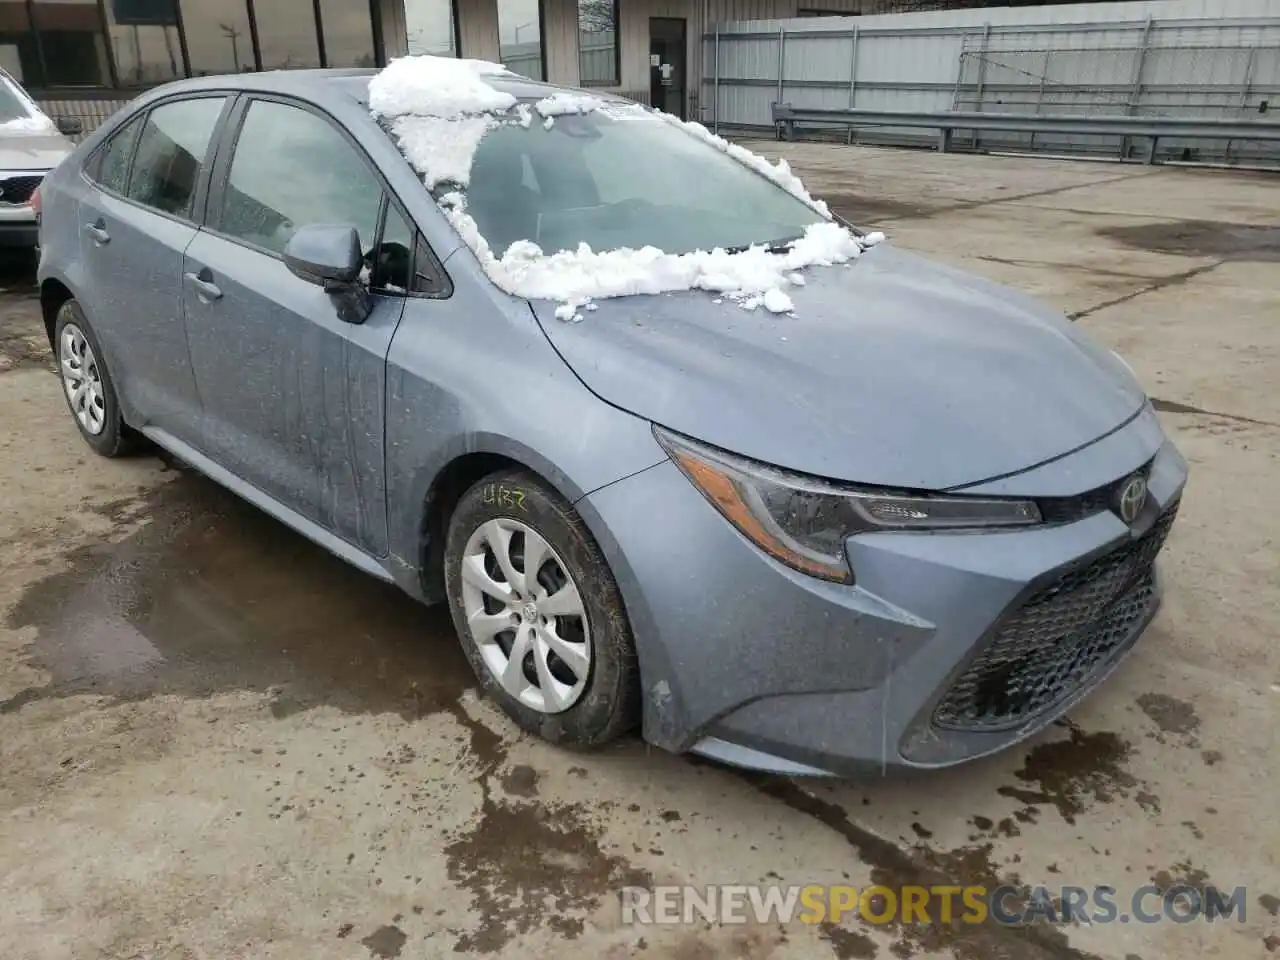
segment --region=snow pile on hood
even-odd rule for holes
[[[547,254],[532,241],[518,241],[498,255],[491,248],[466,210],[466,196],[454,190],[438,198],[439,206],[495,284],[511,295],[560,302],[555,315],[566,320],[582,320],[579,308],[594,309],[593,299],[700,289],[720,293],[751,311],[762,306],[773,313],[790,313],[793,304],[785,289],[805,284],[802,268],[846,263],[885,238],[878,232],[859,237],[833,221],[825,203],[812,197],[783,160],[775,164],[694,124],[635,105],[620,105],[587,95],[558,92],[535,103],[534,109],[549,129],[557,116],[587,113],[601,109],[673,124],[761,174],[818,212],[827,221],[812,225],[784,251],[774,253],[762,245],[731,253],[721,249],[674,254],[652,247],[595,251],[583,243],[575,250]],[[530,127],[534,111],[486,82],[488,77],[510,73],[492,62],[423,56],[397,58],[370,83],[370,109],[389,124],[406,157],[431,190],[448,181],[464,187],[469,183],[473,158],[485,134],[501,122]]]

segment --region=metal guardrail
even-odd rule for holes
[[[875,126],[931,128],[939,131],[938,149],[943,152],[950,150],[953,132],[961,130],[1067,134],[1150,138],[1146,162],[1155,164],[1158,141],[1162,138],[1280,141],[1280,123],[1209,118],[1025,114],[949,111],[917,112],[846,109],[795,108],[791,104],[775,102],[771,105],[776,137],[793,140],[797,124],[845,127]]]

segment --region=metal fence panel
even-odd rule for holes
[[[933,111],[950,109],[989,112],[1206,116],[1240,119],[1280,110],[1280,16],[1270,0],[1164,0],[1160,2],[980,9],[854,18],[809,18],[719,24],[705,39],[703,94],[713,127],[771,128],[770,104],[781,100],[805,108]],[[1120,138],[1004,133],[967,141],[969,147],[1133,156],[1139,147]],[[1280,149],[1273,145],[1161,140],[1160,156],[1196,161],[1280,164]],[[876,128],[858,132],[860,141],[928,143],[933,139],[919,129]]]

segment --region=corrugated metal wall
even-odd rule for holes
[[[982,9],[850,18],[763,20],[717,24],[704,38],[703,85],[704,118],[725,128],[769,128],[774,100],[806,107],[936,111],[947,109],[1031,113],[1189,115],[1240,118],[1280,109],[1280,3],[1275,0],[1162,0],[1155,2]],[[981,147],[1126,155],[1138,148],[1117,138],[1071,138],[1055,135],[1002,134],[981,139]],[[1276,147],[1197,141],[1161,143],[1161,153],[1191,161],[1280,161]],[[860,140],[879,142],[933,142],[925,131],[882,129],[860,131]]]

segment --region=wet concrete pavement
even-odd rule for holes
[[[1280,281],[1274,240],[1280,181],[1257,176],[792,144],[782,148],[814,192],[901,244],[1044,296],[1127,357],[1157,400],[1165,422],[1193,464],[1193,478],[1167,551],[1168,603],[1128,663],[1065,722],[1020,749],[939,775],[889,783],[808,782],[747,775],[650,750],[633,739],[595,754],[568,753],[522,736],[476,692],[444,610],[424,608],[349,568],[197,475],[152,455],[107,464],[80,444],[53,378],[27,270],[7,263],[0,274],[0,600],[0,952],[12,958],[427,958],[453,955],[714,958],[1052,958],[1271,957],[1280,952],[1280,842],[1274,770],[1280,714],[1280,515],[1272,504],[1280,447]],[[1124,894],[1145,883],[1249,887],[1246,922],[1049,928],[837,925],[623,928],[615,891],[630,883],[1114,884]]]

